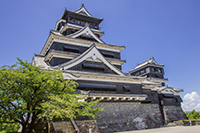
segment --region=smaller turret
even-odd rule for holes
[[[133,76],[149,77],[154,78],[159,78],[164,79],[164,68],[163,70],[164,65],[160,65],[156,62],[154,58],[153,57],[148,60],[139,64],[137,64],[136,68],[130,71],[129,72],[130,75]]]

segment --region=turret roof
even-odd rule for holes
[[[61,19],[65,19],[68,14],[75,15],[76,16],[77,15],[81,17],[81,16],[86,18],[94,20],[100,23],[101,23],[102,20],[103,22],[103,18],[96,18],[91,15],[86,9],[83,3],[82,3],[81,7],[78,9],[74,11],[70,11],[65,8],[65,10],[61,18]]]
[[[40,55],[45,55],[48,51],[54,41],[56,42],[57,41],[59,42],[60,41],[74,42],[73,43],[75,42],[79,44],[87,46],[91,46],[92,42],[90,41],[85,40],[81,39],[77,39],[66,37],[68,36],[63,36],[60,32],[52,30],[50,33],[50,34],[44,46],[43,47],[42,52],[41,50]],[[112,44],[100,43],[97,42],[96,44],[99,49],[101,49],[105,48],[110,50],[114,50],[118,52],[119,52],[125,48],[124,44],[123,46],[117,46]]]
[[[155,60],[153,56],[151,59],[150,57],[150,59],[139,64],[137,64],[136,69],[143,66],[147,64],[151,64],[158,65],[158,64]]]
[[[76,13],[83,14],[81,15],[86,15],[92,17],[93,17],[87,10],[85,7],[83,1],[82,4],[80,8],[74,11]]]
[[[159,67],[163,67],[165,66],[161,64],[161,65],[156,62],[153,56],[151,59],[150,57],[150,59],[139,64],[137,64],[136,68],[130,71],[128,72],[131,73],[129,72],[133,72],[139,69],[143,68],[148,65],[149,65],[153,66],[151,65]]]

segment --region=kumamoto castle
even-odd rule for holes
[[[184,90],[170,87],[165,85],[165,83],[168,79],[164,78],[164,65],[158,64],[153,57],[148,60],[141,63],[127,73],[122,72],[122,65],[127,62],[122,59],[120,52],[126,47],[108,44],[101,39],[104,34],[99,26],[103,19],[94,17],[88,12],[83,4],[78,10],[72,11],[65,10],[61,18],[57,21],[54,29],[50,31],[48,38],[39,55],[35,54],[31,63],[37,66],[42,66],[42,69],[57,70],[59,67],[63,72],[64,78],[67,80],[75,80],[79,85],[76,92],[81,93],[87,97],[85,100],[89,101],[98,99],[102,100],[94,106],[104,108],[104,111],[99,112],[102,118],[96,118],[96,124],[100,132],[105,133],[120,131],[124,131],[142,129],[158,127],[167,122],[171,122],[183,119],[187,119],[181,107],[182,100],[179,94]]]

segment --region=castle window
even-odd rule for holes
[[[76,24],[80,24],[80,20],[75,19],[74,23]]]
[[[135,76],[139,76],[140,75],[138,71],[136,74],[135,72]]]
[[[176,96],[175,100],[176,98],[176,102],[183,102],[183,100],[178,96]]]
[[[141,70],[140,73],[143,74],[147,71],[144,70]]]
[[[85,21],[81,21],[80,25],[85,26],[86,22]]]
[[[92,28],[93,28],[93,23],[88,23],[89,27]]]
[[[128,86],[123,86],[123,92],[129,92],[130,93],[131,88]]]
[[[158,73],[162,73],[162,70],[159,68],[152,68],[152,70],[151,68],[152,72]]]
[[[174,98],[174,95],[172,94],[163,94],[164,97],[169,98]]]
[[[94,34],[99,38],[100,38],[99,34]]]
[[[98,84],[93,84],[79,83],[79,87],[77,88],[83,89],[89,91],[89,89],[91,93],[105,93],[103,92],[108,93],[115,93],[117,88],[116,85],[112,85]]]
[[[94,26],[95,29],[98,29],[98,24],[95,23]]]
[[[90,67],[97,68],[101,68],[103,69],[106,68],[102,65],[98,64],[93,64],[84,62],[83,65],[85,67]]]
[[[69,17],[68,22],[70,23],[74,23],[74,22],[72,17]]]
[[[59,22],[59,25],[57,29],[59,31],[64,24],[62,21],[60,24]]]
[[[66,46],[64,46],[63,49],[63,51],[77,53],[79,53],[79,49],[74,47]]]
[[[93,38],[93,37],[82,35],[78,37],[78,38],[86,40],[93,41],[97,42],[98,41]]]
[[[104,71],[105,69],[104,65],[100,64],[94,64],[85,62],[82,64],[82,68],[85,70],[96,71],[94,72],[100,71]]]
[[[104,55],[103,56],[110,58],[114,58],[114,54],[112,53],[106,52],[104,51],[100,52]]]

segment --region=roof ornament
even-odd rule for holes
[[[96,47],[95,43],[94,43],[90,46],[92,46]]]
[[[98,59],[97,58],[95,54],[96,53],[93,53],[92,58],[94,60]]]
[[[84,6],[84,4],[83,1],[81,6],[85,7]]]

